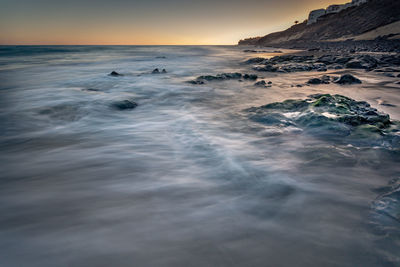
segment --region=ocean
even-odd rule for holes
[[[303,99],[315,93],[339,93],[358,100],[367,101],[396,120],[400,119],[399,107],[379,106],[377,99],[397,99],[399,94],[389,85],[377,82],[374,74],[357,72],[366,82],[351,89],[332,85],[293,87],[313,76],[316,72],[260,74],[273,85],[267,88],[254,86],[254,81],[242,80],[211,81],[204,84],[191,84],[187,82],[201,75],[236,72],[261,75],[242,62],[257,55],[243,52],[244,48],[236,46],[1,46],[0,54],[0,266],[356,266],[400,266],[399,224],[391,221],[376,209],[376,201],[391,181],[399,177],[399,151],[387,145],[346,143],[339,139],[316,136],[294,125],[265,126],[249,118],[246,109],[288,99]],[[138,103],[136,108],[120,110],[113,104],[126,100]],[[263,52],[262,57],[276,56],[275,48]],[[166,69],[166,73],[152,74],[155,68]],[[115,77],[109,75],[113,70],[123,75]],[[296,114],[284,113],[287,118]]]

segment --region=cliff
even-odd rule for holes
[[[373,31],[384,26],[391,24],[396,25],[393,27],[385,27],[392,29],[393,33],[388,37],[395,38],[400,36],[400,31],[399,24],[394,22],[400,21],[400,1],[396,0],[371,0],[366,3],[360,5],[347,8],[338,13],[329,14],[319,17],[317,22],[309,25],[305,22],[295,25],[284,31],[272,33],[262,37],[249,38],[244,40],[239,40],[239,45],[260,45],[264,46],[289,45],[300,43],[357,39],[358,36],[362,36],[369,32]]]

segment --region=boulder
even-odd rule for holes
[[[133,109],[137,107],[138,105],[137,103],[130,100],[120,100],[122,101],[117,101],[112,104],[112,108],[113,107],[117,109],[122,110]]]
[[[339,78],[334,81],[335,83],[340,84],[359,84],[363,83],[357,78],[349,74],[344,74]]]
[[[116,77],[117,76],[122,76],[124,75],[117,73],[119,72],[113,71],[108,75]]]

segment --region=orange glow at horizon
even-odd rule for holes
[[[251,6],[250,2],[246,4],[234,1],[230,10],[224,8],[207,10],[202,13],[187,6],[182,10],[172,8],[165,10],[144,9],[134,14],[130,14],[126,9],[106,11],[90,14],[86,11],[81,14],[67,10],[63,13],[62,7],[57,10],[57,6],[35,12],[30,9],[25,10],[21,7],[11,7],[0,12],[0,45],[7,45],[234,45],[241,39],[250,37],[261,36],[276,31],[284,30],[292,25],[295,20],[302,21],[307,18],[308,12],[317,8],[325,8],[331,4],[343,4],[349,1],[289,0],[286,6],[279,1],[263,1],[253,0],[259,3],[259,6]]]

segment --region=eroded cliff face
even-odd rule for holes
[[[371,0],[364,4],[345,9],[338,13],[327,14],[319,18],[317,22],[307,26],[307,21],[293,26],[285,31],[272,33],[263,37],[259,37],[251,38],[239,41],[239,45],[265,45],[269,46],[301,43],[313,41],[328,41],[341,39],[342,40],[350,39],[373,30],[400,20],[400,1],[386,0]],[[395,28],[393,34],[395,35],[400,33],[400,29]]]

